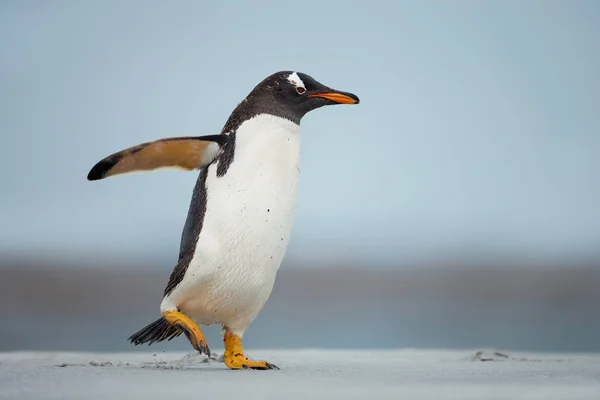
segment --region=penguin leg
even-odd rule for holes
[[[185,334],[195,350],[197,350],[200,354],[204,353],[210,357],[211,353],[204,335],[198,327],[190,318],[179,311],[170,310],[163,313],[163,318],[170,324],[182,330]]]
[[[227,367],[231,369],[251,369],[262,370],[279,369],[276,365],[263,361],[255,361],[247,359],[244,355],[241,337],[233,333],[227,328],[225,328],[224,339],[225,349],[224,358],[224,362]]]

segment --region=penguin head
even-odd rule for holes
[[[277,114],[287,117],[298,122],[308,112],[324,106],[340,104],[359,104],[359,98],[354,94],[333,89],[317,81],[309,75],[300,72],[290,71],[280,71],[269,76],[256,86],[246,99],[249,102],[256,102],[257,106],[262,107]]]

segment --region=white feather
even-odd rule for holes
[[[292,72],[287,78],[290,83],[296,87],[300,87],[305,89],[305,87],[304,83],[300,78],[296,72]]]
[[[216,177],[216,164],[211,165],[206,182],[207,192],[207,206],[203,225],[192,260],[181,283],[161,303],[161,312],[178,308],[200,325],[219,324],[225,325],[241,336],[265,304],[271,293],[277,272],[284,257],[289,241],[294,219],[299,172],[300,126],[283,118],[262,114],[243,123],[236,132],[235,158],[224,177]]]
[[[201,165],[206,165],[213,161],[217,156],[220,150],[220,148],[219,144],[215,142],[211,142],[207,147],[205,151],[201,160]]]

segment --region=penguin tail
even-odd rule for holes
[[[155,342],[160,342],[166,340],[170,340],[181,335],[183,331],[177,327],[170,325],[168,321],[161,317],[140,330],[129,337],[128,340],[136,346],[142,344],[147,343],[150,345]]]

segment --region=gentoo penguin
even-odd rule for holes
[[[166,286],[160,308],[162,317],[130,336],[129,340],[136,345],[170,340],[184,332],[196,351],[210,355],[210,351],[199,325],[221,324],[225,347],[224,364],[231,369],[279,369],[266,361],[249,360],[243,355],[242,336],[263,307],[271,293],[277,273],[287,248],[294,218],[300,160],[300,121],[305,114],[323,106],[339,104],[355,104],[360,101],[356,95],[331,89],[305,74],[291,71],[280,71],[268,77],[258,84],[234,110],[219,135],[167,138],[134,146],[111,155],[98,162],[88,174],[88,181],[135,171],[147,171],[165,167],[178,167],[187,170],[200,170],[191,201],[180,244],[179,257]]]

